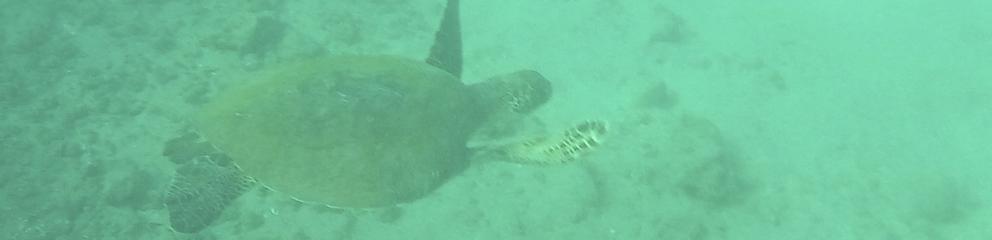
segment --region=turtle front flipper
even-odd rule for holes
[[[459,0],[448,0],[442,20],[439,29],[436,33],[434,42],[430,52],[430,56],[426,60],[427,63],[443,70],[460,79],[462,71],[462,44],[460,28],[459,11]]]
[[[579,158],[581,155],[589,152],[601,144],[602,138],[607,133],[607,126],[605,122],[601,121],[586,121],[566,130],[562,135],[550,137],[540,137],[517,144],[506,146],[501,150],[506,156],[506,161],[524,164],[537,165],[543,165],[567,163]]]

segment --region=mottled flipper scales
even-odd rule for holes
[[[190,132],[168,142],[163,154],[178,165],[174,179],[165,196],[165,204],[170,216],[170,225],[174,231],[184,233],[196,233],[211,225],[223,212],[230,203],[253,185],[253,181],[248,177],[243,175],[231,162],[228,156],[219,152],[209,143],[196,133]]]
[[[505,150],[508,157],[508,161],[517,163],[539,165],[558,164],[570,162],[589,152],[602,143],[602,137],[607,133],[607,126],[605,122],[601,121],[586,121],[566,130],[562,135],[536,138],[516,145],[508,146]]]
[[[221,166],[207,159],[207,155],[202,158],[183,165],[176,170],[176,176],[166,196],[165,203],[169,212],[171,226],[175,231],[185,233],[196,233],[209,226],[219,217],[230,203],[252,186],[253,180],[243,175],[234,166]]]

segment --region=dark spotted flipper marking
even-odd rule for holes
[[[593,150],[602,143],[603,137],[607,132],[607,126],[605,122],[601,121],[585,121],[568,129],[558,136],[550,137],[542,137],[530,140],[517,145],[511,146],[505,149],[509,158],[508,161],[524,164],[542,165],[568,163],[577,159],[583,155]]]

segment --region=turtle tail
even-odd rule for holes
[[[462,71],[462,44],[460,28],[459,11],[459,0],[448,0],[444,14],[439,29],[436,33],[435,40],[430,52],[430,56],[426,59],[426,63],[430,64],[447,72],[460,79]]]
[[[541,137],[517,144],[509,146],[504,149],[507,157],[507,161],[524,164],[535,165],[542,165],[559,164],[571,162],[594,149],[602,143],[602,137],[607,133],[607,124],[603,121],[586,121],[568,129],[561,135],[554,137]]]

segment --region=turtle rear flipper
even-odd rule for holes
[[[607,132],[607,126],[605,122],[601,121],[586,121],[568,129],[561,135],[553,137],[541,137],[533,139],[517,144],[507,146],[502,149],[506,155],[506,161],[524,164],[539,165],[559,164],[570,162],[589,152],[601,144],[603,135]]]
[[[217,163],[222,161],[212,160],[212,158],[225,158],[226,156],[218,154],[198,156],[193,160],[180,166],[176,171],[176,175],[165,197],[165,203],[170,215],[170,225],[174,231],[184,233],[196,233],[211,225],[223,212],[228,205],[253,185],[253,181],[248,177],[243,175],[232,165],[225,165]]]

